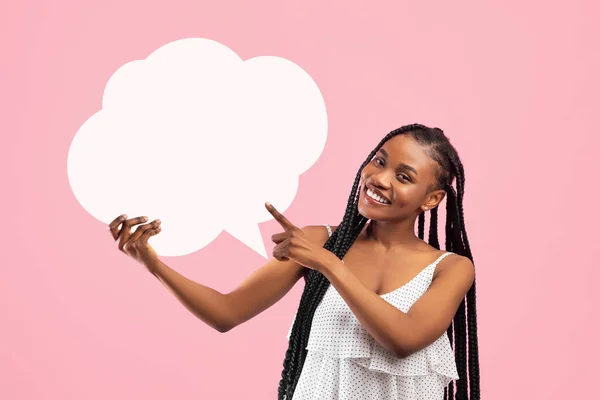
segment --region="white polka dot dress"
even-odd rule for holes
[[[451,381],[459,378],[457,372],[453,351],[446,333],[429,346],[405,358],[400,358],[384,348],[364,329],[333,285],[330,285],[314,315],[307,347],[308,353],[292,400],[439,400],[443,399],[444,389]],[[382,298],[402,311],[407,312],[414,302],[422,296],[430,285],[436,266],[440,260],[452,253],[446,252],[405,285],[391,292],[381,295]],[[331,236],[331,226],[326,226]],[[291,327],[287,336],[289,341],[291,331]]]

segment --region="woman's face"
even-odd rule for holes
[[[434,183],[434,172],[437,165],[425,152],[423,148],[409,134],[400,134],[387,141],[368,164],[362,169],[358,209],[360,214],[369,219],[383,221],[391,221],[405,219],[409,216],[419,214],[425,206],[432,208],[443,199],[444,191],[440,190],[427,194],[427,188]],[[377,199],[372,198],[373,193]]]

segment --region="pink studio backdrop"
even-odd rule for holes
[[[0,286],[0,399],[262,399],[275,398],[287,341],[286,337],[302,288],[302,281],[275,306],[227,334],[219,334],[195,318],[158,281],[117,250],[104,224],[91,217],[77,202],[69,186],[66,169],[67,153],[75,132],[88,117],[100,108],[103,88],[114,71],[129,60],[142,59],[162,45],[185,37],[203,37],[221,42],[245,59],[262,55],[283,56],[304,68],[319,86],[326,103],[329,123],[327,144],[319,161],[301,177],[297,197],[285,214],[297,225],[339,223],[358,166],[383,135],[402,124],[418,122],[443,128],[463,157],[467,180],[465,207],[467,227],[478,272],[478,304],[482,393],[485,400],[592,398],[596,383],[600,331],[596,320],[600,297],[598,289],[596,185],[598,169],[594,159],[599,146],[597,109],[600,65],[596,1],[555,2],[391,2],[305,1],[301,2],[253,1],[112,1],[39,1],[3,2],[0,6],[0,110],[2,197],[2,256]],[[209,246],[186,257],[162,259],[185,276],[224,292],[232,289],[265,260],[225,232]],[[273,221],[260,225],[269,253],[278,224]],[[115,149],[105,160],[116,163],[126,150]]]

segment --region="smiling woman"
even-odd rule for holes
[[[354,182],[343,219],[339,225],[297,227],[267,202],[266,207],[284,230],[271,238],[276,243],[272,259],[255,271],[232,292],[225,294],[185,278],[162,262],[148,243],[148,238],[161,232],[159,220],[117,218],[109,226],[118,248],[139,262],[174,294],[186,308],[204,322],[220,332],[226,332],[249,320],[277,302],[304,276],[305,285],[293,324],[288,334],[289,344],[285,356],[278,394],[280,400],[386,399],[403,400],[480,399],[475,284],[475,272],[463,216],[464,169],[456,151],[440,129],[415,124],[399,128],[385,136],[362,164]],[[446,198],[445,250],[439,250],[437,206]],[[431,210],[428,238],[424,241],[425,212]],[[129,228],[139,224],[133,234]]]
[[[389,133],[368,156],[356,177],[343,221],[332,230],[327,226],[329,237],[323,247],[336,255],[339,262],[323,261],[309,271],[305,288],[288,338],[289,344],[279,389],[279,399],[307,400],[312,399],[480,399],[474,268],[463,217],[464,171],[456,150],[440,129],[416,124],[403,127]],[[447,197],[446,251],[440,251],[437,228],[437,205]],[[431,213],[428,243],[424,241],[425,213],[430,209]],[[451,185],[456,178],[457,192]],[[415,236],[415,222],[419,225]]]

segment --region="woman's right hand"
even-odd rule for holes
[[[142,224],[147,221],[147,217],[140,217],[128,219],[126,215],[121,215],[114,220],[108,225],[113,238],[118,244],[119,250],[145,266],[148,271],[152,273],[152,269],[158,260],[158,256],[154,249],[148,243],[148,239],[153,236],[159,233],[161,229],[160,225],[161,221],[157,220],[150,223]],[[141,223],[132,234],[130,228]]]

